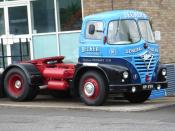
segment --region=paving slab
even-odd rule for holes
[[[45,97],[39,96],[34,100],[30,102],[14,102],[10,100],[7,98],[1,98],[0,101],[0,107],[13,107],[32,108],[48,108],[63,109],[68,110],[66,109],[81,110],[102,111],[117,112],[131,112],[156,110],[157,109],[175,105],[175,97],[167,97],[161,98],[154,100],[149,100],[142,104],[132,104],[124,100],[109,100],[102,106],[88,106],[81,102],[77,100],[71,99],[56,99],[49,97]]]

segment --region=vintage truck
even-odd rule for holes
[[[166,80],[167,76],[166,66],[159,64],[159,46],[156,44],[150,23],[147,15],[139,11],[131,10],[115,10],[117,11],[112,11],[100,13],[88,16],[83,19],[82,29],[80,34],[79,57],[77,64],[65,63],[63,62],[64,56],[59,56],[39,59],[21,62],[17,64],[11,64],[5,69],[1,77],[2,88],[9,98],[15,101],[25,101],[34,99],[37,94],[39,89],[44,89],[46,88],[50,90],[65,91],[69,90],[72,93],[78,95],[85,104],[93,106],[98,106],[103,104],[108,97],[109,94],[121,94],[128,100],[133,103],[141,103],[147,100],[152,90],[158,90],[167,88],[167,84]]]

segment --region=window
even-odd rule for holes
[[[54,5],[54,0],[37,0],[32,2],[33,10],[33,33],[40,33],[55,32],[56,30],[55,26],[55,22]]]
[[[139,22],[139,26],[143,39],[146,41],[155,43],[153,42],[155,42],[152,30],[150,24],[148,20],[139,20],[138,24]]]
[[[2,44],[1,46],[2,42],[0,45],[0,68],[6,68],[3,66],[7,66],[7,57],[4,57],[4,62],[3,60],[3,56],[7,56],[7,45],[3,45],[3,50],[2,48]]]
[[[58,29],[58,31],[64,31],[79,30],[81,29],[82,21],[82,17],[81,0],[56,0],[56,3],[54,3],[54,0],[34,0],[36,1],[32,1],[32,7],[31,5],[32,11],[32,17],[33,29],[33,33],[41,33],[56,32],[56,25],[57,23]],[[56,24],[55,21],[56,19],[55,15],[57,16],[57,22]],[[56,12],[56,14],[55,14],[55,10],[58,10]],[[53,4],[56,4],[56,9],[55,8],[55,5]]]
[[[122,20],[118,21],[114,21],[110,22],[108,30],[108,43],[113,44],[128,44],[138,42],[140,39],[140,37],[136,22],[133,20]]]
[[[86,30],[86,38],[89,39],[99,39],[99,40],[103,38],[103,23],[99,21],[91,21],[87,23]]]
[[[2,8],[0,8],[0,35],[6,34],[5,33],[5,29],[4,16],[4,9]]]
[[[30,60],[30,55],[29,51],[30,53],[29,43],[25,42],[27,43],[20,43],[22,44],[18,43],[15,43],[11,45],[10,44],[11,49],[11,53],[12,63],[16,63],[20,61],[21,61],[21,56],[23,61]],[[21,53],[20,50],[20,45],[21,47]]]
[[[81,0],[57,0],[58,16],[58,26],[60,31],[78,30],[82,29],[81,28],[82,20],[82,13],[81,4]]]
[[[27,7],[25,6],[22,6],[18,7],[9,7],[9,22],[10,34],[20,35],[21,34],[27,34],[29,33],[28,26],[27,10]]]

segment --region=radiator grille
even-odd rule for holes
[[[134,60],[135,66],[140,76],[142,82],[145,82],[145,78],[147,71],[147,67],[149,64],[150,62],[150,66],[148,70],[148,75],[149,73],[150,78],[152,78],[156,65],[158,61],[159,56],[153,56],[152,61],[151,59],[151,63],[150,60],[151,58],[145,61],[140,57],[134,57]]]

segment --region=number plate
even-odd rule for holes
[[[150,84],[146,85],[143,85],[143,90],[149,90],[154,88],[154,85]]]

